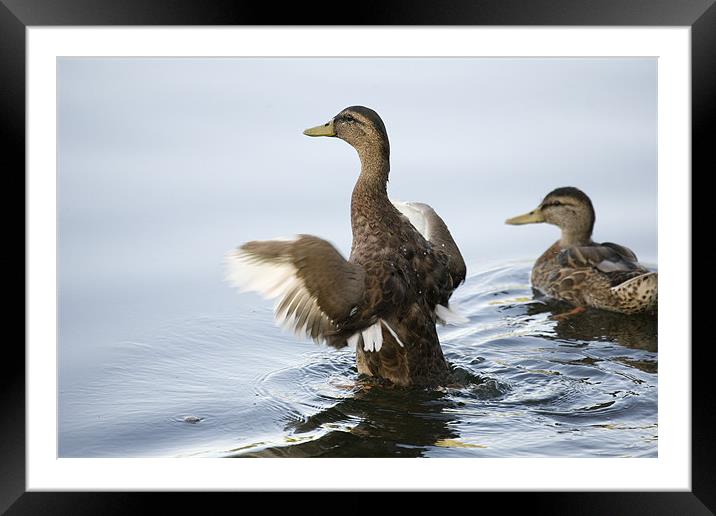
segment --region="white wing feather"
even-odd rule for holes
[[[297,276],[297,268],[289,262],[262,262],[249,253],[238,249],[227,254],[226,258],[227,270],[226,280],[243,292],[253,291],[258,293],[267,299],[276,299],[275,306],[275,319],[281,327],[298,335],[305,335],[309,332],[308,324],[313,318],[302,316],[307,310],[309,314],[315,314],[327,320],[331,320],[320,308],[316,298],[309,293],[302,279]],[[278,312],[278,307],[289,294],[294,299],[289,303],[285,303],[285,308]],[[290,310],[292,304],[294,309]]]
[[[391,200],[392,204],[405,216],[408,218],[411,223],[426,240],[430,241],[430,229],[429,222],[425,214],[425,207],[419,203],[405,202]]]

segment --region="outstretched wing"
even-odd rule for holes
[[[449,257],[449,269],[452,279],[454,290],[466,279],[466,265],[458,247],[445,223],[429,205],[417,202],[407,202],[391,201],[396,208],[406,217],[422,236],[436,247],[443,250]]]
[[[327,241],[311,235],[300,235],[292,240],[273,240],[248,242],[227,255],[228,269],[227,280],[243,291],[255,291],[270,299],[276,298],[275,313],[277,321],[297,334],[305,335],[318,342],[323,341],[336,346],[344,345],[345,341],[331,339],[352,316],[363,297],[365,272],[360,266],[349,262]]]

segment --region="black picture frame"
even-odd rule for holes
[[[711,146],[715,127],[716,83],[716,7],[713,0],[466,0],[437,2],[428,0],[364,2],[352,9],[351,3],[303,2],[274,4],[270,2],[171,0],[0,0],[0,107],[6,192],[25,191],[25,29],[30,26],[183,25],[464,25],[641,26],[691,26],[692,60],[692,181],[716,170]],[[692,488],[691,492],[547,493],[471,494],[476,510],[499,495],[501,503],[525,503],[532,513],[605,514],[713,514],[716,507],[713,424],[710,378],[709,339],[692,345]],[[25,352],[16,339],[8,340],[3,347],[0,406],[2,418],[0,446],[0,512],[11,514],[139,514],[148,509],[148,493],[95,493],[25,492]],[[189,501],[183,493],[154,494],[167,512],[176,507],[206,511],[205,501]],[[272,510],[295,509],[297,502],[271,495]],[[352,509],[362,506],[359,492],[340,497],[341,506]],[[228,496],[242,496],[242,504],[254,502],[245,494],[219,496],[224,502]],[[12,220],[8,202],[6,220]],[[14,252],[4,256],[18,261]],[[23,269],[25,236],[23,229]]]

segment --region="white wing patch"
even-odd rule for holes
[[[284,329],[299,335],[314,335],[314,340],[319,340],[321,336],[315,336],[317,325],[325,327],[330,323],[330,319],[320,308],[316,298],[312,296],[306,288],[303,280],[298,277],[296,267],[288,261],[262,261],[252,254],[239,249],[228,253],[226,257],[227,269],[226,279],[242,292],[255,291],[267,299],[277,299],[274,308],[276,321]]]
[[[383,340],[383,335],[382,330],[384,326],[387,329],[401,347],[404,347],[404,344],[389,324],[384,319],[379,319],[376,323],[361,331],[354,334],[348,338],[348,345],[353,348],[357,346],[362,337],[364,351],[378,352],[382,348]]]
[[[392,204],[405,216],[408,218],[411,223],[426,240],[430,241],[430,231],[429,222],[426,216],[426,206],[418,203],[395,201],[391,200]]]
[[[363,349],[366,351],[380,351],[383,341],[382,326],[379,321],[361,332],[363,339]]]
[[[435,308],[435,313],[439,321],[445,324],[449,324],[456,325],[468,323],[469,319],[461,313],[459,311],[453,304],[452,308],[448,307],[438,304]]]

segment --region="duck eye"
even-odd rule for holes
[[[559,201],[557,200],[550,203],[554,206],[560,206],[562,203]]]

